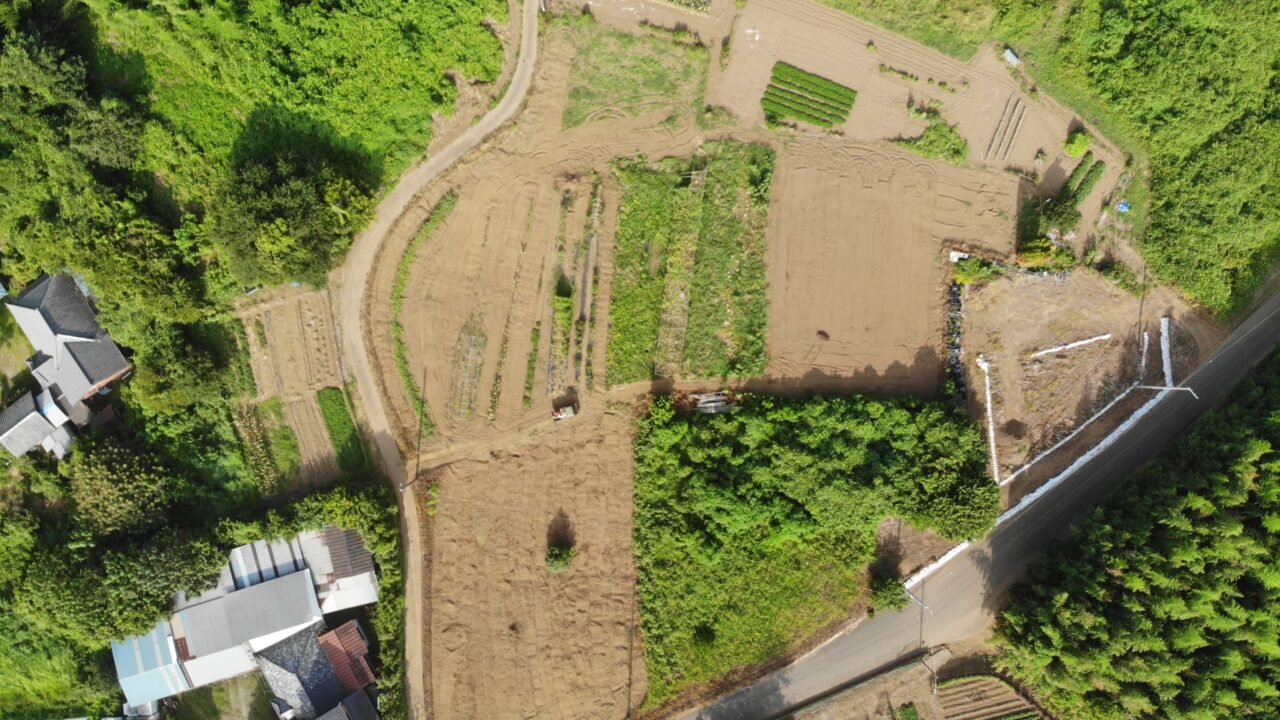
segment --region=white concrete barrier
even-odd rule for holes
[[[1111,339],[1113,334],[1107,333],[1101,335],[1065,344],[1044,349],[1034,353],[1029,357],[1034,358],[1064,351]]]

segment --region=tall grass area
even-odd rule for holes
[[[825,4],[878,25],[954,56],[967,59],[977,51],[979,45],[989,37],[993,24],[999,16],[997,0],[818,0]]]
[[[286,479],[292,478],[301,468],[301,460],[299,444],[293,431],[286,421],[283,410],[283,404],[280,398],[273,398],[260,404],[259,408],[264,418],[264,423],[269,444],[274,461],[281,475]]]
[[[830,4],[954,54],[968,56],[975,42],[989,38],[1007,41],[1017,49],[1040,88],[1097,123],[1104,134],[1128,149],[1146,180],[1128,192],[1139,223],[1136,230],[1140,248],[1155,275],[1182,288],[1193,300],[1216,313],[1227,314],[1243,308],[1280,257],[1280,197],[1274,192],[1275,158],[1280,156],[1280,79],[1280,7],[1273,3],[1235,3],[1224,0],[1173,4],[1159,0],[1070,0],[1061,4],[1035,0],[966,0],[960,3],[827,0]]]
[[[109,709],[120,693],[111,672],[109,651],[99,651],[86,654],[84,650],[27,626],[7,611],[0,614],[0,679],[0,715],[7,718],[36,720],[51,717],[65,717],[86,708]]]
[[[955,126],[944,122],[937,106],[933,105],[920,106],[909,102],[908,113],[913,118],[925,120],[928,124],[924,132],[919,136],[912,138],[903,138],[893,141],[898,145],[926,158],[940,159],[955,165],[966,164],[968,153],[967,141],[958,132]]]
[[[152,117],[144,134],[143,161],[182,196],[207,197],[214,185],[218,167],[229,159],[244,128],[244,119],[258,106],[277,106],[306,116],[339,137],[351,139],[369,155],[383,160],[384,178],[393,177],[424,150],[430,138],[432,112],[451,110],[457,91],[445,72],[455,69],[468,79],[493,80],[500,72],[503,56],[500,42],[483,24],[486,17],[504,23],[508,5],[498,0],[446,4],[427,0],[360,0],[344,3],[134,3],[121,0],[88,0],[100,32],[98,60],[105,74],[150,96]]]
[[[655,397],[647,414],[639,420],[635,446],[635,550],[648,685],[647,706],[657,705],[689,686],[719,678],[739,666],[761,662],[789,650],[826,625],[851,613],[865,596],[864,570],[875,551],[875,528],[885,516],[897,516],[955,539],[978,537],[994,523],[1000,494],[985,472],[984,444],[976,426],[948,404],[910,399],[876,400],[861,397],[790,400],[748,395],[733,413],[679,415],[668,397]]]
[[[664,297],[688,299],[687,321],[680,355],[683,374],[702,377],[761,374],[766,366],[765,337],[767,314],[764,234],[774,161],[773,151],[764,146],[722,141],[706,143],[696,156],[651,163],[639,157],[618,162],[616,171],[623,188],[615,245],[613,290],[610,302],[607,376],[611,385],[645,379],[653,376],[656,349],[664,315]],[[679,292],[665,293],[667,282],[680,282]],[[693,262],[689,268],[679,263],[692,251]]]
[[[328,434],[335,451],[339,468],[345,472],[355,472],[367,467],[365,448],[351,416],[344,391],[335,387],[326,387],[318,391],[317,398]]]
[[[568,35],[577,51],[571,66],[569,97],[562,118],[563,128],[573,128],[596,120],[638,116],[651,112],[673,110],[677,118],[690,120],[701,111],[702,92],[705,85],[709,56],[705,48],[656,36],[637,36],[601,27],[589,14],[570,15],[553,19],[550,32]]]

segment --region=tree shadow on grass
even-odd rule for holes
[[[260,105],[254,109],[246,120],[244,129],[234,144],[230,156],[230,164],[233,171],[238,173],[255,164],[270,168],[289,167],[307,176],[316,177],[327,169],[354,183],[361,190],[370,194],[381,183],[385,169],[382,159],[375,156],[351,138],[343,137],[333,127],[306,114],[277,105]]]

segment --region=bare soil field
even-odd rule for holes
[[[399,258],[437,200],[449,188],[457,188],[458,202],[449,217],[418,250],[406,288],[401,319],[412,376],[425,379],[422,390],[436,430],[435,451],[442,441],[490,437],[527,430],[550,421],[550,399],[567,388],[602,384],[604,344],[597,341],[608,323],[592,319],[607,303],[610,273],[608,248],[618,200],[616,183],[611,182],[609,164],[614,157],[639,154],[689,154],[701,142],[689,119],[674,126],[664,122],[671,113],[667,107],[632,118],[592,122],[565,132],[560,130],[575,52],[569,32],[556,32],[554,26],[543,40],[543,56],[526,109],[513,125],[490,140],[490,149],[457,166],[434,192],[420,198],[401,219],[382,249],[366,304],[371,317],[370,342],[380,357],[391,358],[390,314],[383,298],[389,298]],[[379,372],[402,449],[415,446],[417,422],[393,364],[384,361]],[[555,302],[556,279],[562,270],[575,289],[568,330],[556,331]]]
[[[1002,680],[993,676],[976,676],[950,683],[939,688],[937,701],[943,707],[945,720],[998,720],[1016,715],[1020,717],[1035,718],[1041,717],[1033,705]]]
[[[835,10],[809,2],[793,0],[753,0],[734,21],[727,43],[728,61],[722,73],[713,73],[707,96],[707,104],[723,106],[751,124],[764,122],[760,101],[775,62],[785,61],[858,91],[849,119],[835,131],[852,140],[875,142],[916,136],[923,132],[926,123],[908,115],[908,101],[920,106],[936,105],[944,121],[953,125],[968,144],[968,164],[995,170],[1011,170],[1037,179],[1045,196],[1055,195],[1079,160],[1064,155],[1062,146],[1071,129],[1085,125],[1074,113],[1043,93],[1033,93],[1029,80],[1000,60],[996,46],[984,46],[969,63],[963,62]],[[1082,207],[1081,228],[1094,228],[1099,220],[1102,198],[1108,195],[1123,172],[1123,153],[1095,133],[1093,156],[1106,162],[1107,169]],[[1087,237],[1074,238],[1075,251],[1080,254]]]
[[[1161,384],[1159,317],[1172,317],[1175,379],[1183,377],[1220,342],[1225,333],[1215,321],[1191,309],[1172,292],[1157,288],[1142,298],[1121,289],[1095,272],[1077,271],[1065,277],[1017,275],[965,292],[962,342],[973,411],[983,412],[982,374],[975,364],[980,355],[990,361],[998,447],[1003,476],[1063,438],[1140,377],[1142,333],[1148,332],[1148,355],[1143,382]],[[1037,352],[1109,333],[1110,339],[1033,358]]]
[[[338,477],[339,471],[334,450],[315,395],[311,394],[285,402],[283,410],[285,419],[298,441],[301,463],[299,476],[302,483],[310,484]]]
[[[952,248],[980,250],[984,255],[1010,259],[1014,251],[1013,227],[1018,182],[1009,176],[928,162],[905,154],[838,140],[796,139],[780,154],[771,209],[768,259],[771,317],[769,328],[770,376],[836,380],[851,389],[932,392],[940,381],[946,285],[950,271],[945,250]]]
[[[1037,181],[1045,194],[1055,192],[1075,163],[1060,152],[1075,118],[985,50],[966,64],[804,0],[753,0],[740,12],[732,0],[714,0],[705,15],[650,0],[588,0],[596,21],[658,44],[614,44],[658,56],[696,38],[708,44],[706,80],[682,78],[679,88],[651,88],[620,103],[576,108],[564,130],[569,104],[608,94],[582,91],[590,59],[579,55],[584,20],[544,22],[534,85],[522,112],[414,200],[382,243],[364,298],[365,336],[395,439],[410,468],[421,462],[440,489],[427,528],[428,617],[425,624],[434,717],[623,718],[644,698],[644,671],[634,598],[630,409],[641,392],[693,387],[685,377],[609,388],[605,362],[621,191],[611,165],[620,156],[687,157],[708,141],[730,139],[767,144],[776,151],[766,242],[768,367],[765,377],[719,381],[749,390],[794,393],[822,390],[932,393],[942,381],[951,249],[1012,261],[1018,204]],[[1153,329],[1160,314],[1174,315],[1179,367],[1188,367],[1222,337],[1211,321],[1192,314],[1171,292],[1155,291],[1143,302],[1098,275],[1080,271],[1063,280],[1021,276],[967,292],[963,338],[973,416],[981,417],[972,362],[982,353],[994,364],[1000,459],[1008,470],[1053,442],[1136,373],[1141,327]],[[261,398],[282,396],[306,466],[325,466],[313,390],[339,381],[328,316],[298,294],[251,307],[244,312]],[[783,59],[858,91],[850,119],[835,131],[765,127],[759,102],[773,65]],[[925,123],[907,114],[908,102],[936,103],[968,144],[968,162],[960,167],[910,154],[890,141],[922,133]],[[898,544],[899,569],[907,575],[949,548],[938,537],[885,525],[879,535]],[[457,204],[411,259],[398,319],[390,303],[402,257],[434,206],[451,191]],[[549,525],[562,510],[572,524],[578,553],[565,573],[551,574],[544,562]],[[418,382],[435,431],[417,450],[418,419],[395,361],[392,327],[402,327],[407,373]],[[1092,149],[1109,167],[1084,209],[1082,227],[1093,228],[1122,168],[1120,157],[1099,138]],[[551,419],[552,399],[572,387],[579,392],[581,416],[558,424]],[[1069,352],[1029,359],[1039,349],[1109,331],[1114,339]],[[878,717],[869,705],[852,705],[858,712],[811,717]],[[1158,335],[1152,332],[1148,369],[1159,367]],[[552,11],[580,13],[582,4],[551,1]],[[269,341],[263,346],[254,337],[259,319]],[[725,111],[688,112],[703,105]]]
[[[278,290],[274,296],[243,307],[238,314],[245,327],[250,353],[250,362],[258,391],[257,402],[279,397],[283,402],[285,420],[297,440],[301,456],[301,465],[295,483],[305,485],[324,483],[338,476],[336,458],[314,394],[319,388],[343,385],[328,291]]]
[[[635,602],[635,576],[631,545],[631,413],[599,412],[559,424],[500,451],[455,461],[431,472],[440,485],[433,538],[430,591],[434,716],[440,718],[621,718],[644,697],[644,672]],[[569,519],[577,553],[566,571],[552,574],[545,563],[549,525],[560,512]]]

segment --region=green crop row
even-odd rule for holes
[[[1077,185],[1072,191],[1072,202],[1078,205],[1086,198],[1094,186],[1100,179],[1105,170],[1105,164],[1102,160],[1092,164]]]
[[[774,116],[774,119],[784,117],[793,117],[823,127],[830,127],[844,119],[828,110],[814,107],[795,100],[792,96],[767,91],[762,100],[762,106],[765,110],[767,115]]]
[[[847,114],[851,109],[853,102],[852,98],[842,94],[836,94],[824,89],[794,82],[784,79],[772,79],[771,86],[783,89],[796,94],[820,101],[839,109],[842,113]]]
[[[344,391],[336,387],[324,387],[317,392],[317,399],[330,440],[335,452],[339,468],[345,472],[353,472],[365,468],[367,464],[363,443],[352,419]]]
[[[1063,186],[1065,190],[1073,191],[1078,186],[1084,175],[1089,169],[1093,162],[1093,154],[1091,150],[1086,150],[1080,161],[1069,175]]]
[[[813,115],[808,112],[778,102],[771,98],[767,97],[762,100],[762,106],[766,113],[766,118],[772,125],[783,118],[792,117],[822,127],[831,127],[833,124],[831,120]]]
[[[848,115],[848,108],[833,103],[829,100],[804,94],[788,87],[771,85],[766,88],[766,96],[772,96],[802,107],[808,107],[817,114],[828,115],[834,120],[845,120]]]
[[[851,105],[856,97],[855,91],[828,79],[786,63],[780,62],[775,64],[771,76],[772,81],[777,82],[781,81],[786,83],[809,88],[826,93]]]
[[[606,377],[611,386],[653,377],[655,353],[664,320],[664,292],[669,281],[687,287],[687,319],[678,373],[683,377],[746,377],[762,374],[768,362],[765,345],[767,318],[764,239],[774,160],[773,151],[766,146],[727,142],[709,142],[691,158],[669,158],[652,164],[639,158],[619,161],[615,166],[622,189],[615,242],[613,289],[609,299],[608,330]],[[691,244],[695,249],[692,269],[677,267]],[[688,180],[692,173],[702,173],[703,182],[696,186]]]
[[[540,336],[540,322],[537,322],[531,331],[530,340],[530,351],[528,356],[523,398],[522,402],[525,408],[532,407],[533,392],[536,374]]]

